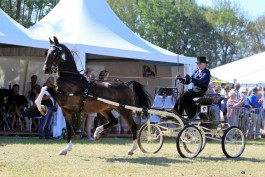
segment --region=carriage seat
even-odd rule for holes
[[[213,105],[211,104],[215,101],[214,100],[213,98],[203,97],[195,97],[197,98],[193,98],[193,100],[195,103],[199,103],[201,105]]]

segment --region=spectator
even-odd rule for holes
[[[229,92],[229,98],[227,102],[227,114],[228,122],[231,126],[236,125],[237,125],[237,122],[236,122],[238,118],[237,118],[233,116],[234,112],[234,108],[241,107],[243,104],[245,100],[244,98],[243,98],[238,101],[237,100],[237,92],[233,90]]]
[[[259,92],[262,92],[263,91],[263,87],[261,86],[258,87]]]
[[[220,120],[220,116],[221,104],[222,99],[220,95],[221,90],[221,86],[217,86],[214,88],[214,92],[215,96],[214,94],[213,97],[214,101],[212,107],[215,111],[215,114],[211,116],[216,116],[212,119],[214,120],[218,120],[218,121]]]
[[[241,94],[241,98],[245,99],[244,100],[244,102],[242,106],[242,107],[249,108],[251,108],[251,104],[249,99],[247,98],[248,96],[248,90],[246,89],[242,89]]]
[[[106,122],[105,118],[104,117],[104,116],[99,113],[97,113],[97,115],[94,120],[94,129],[95,131],[97,127],[105,124]],[[98,77],[100,81],[107,81],[109,78],[109,72],[106,70],[104,70],[99,73],[99,77]]]
[[[250,102],[252,107],[256,109],[253,112],[253,120],[254,128],[253,126],[254,139],[258,139],[262,136],[260,136],[260,131],[261,123],[260,116],[259,116],[261,113],[259,108],[263,108],[262,107],[263,102],[262,99],[259,99],[259,95],[260,97],[262,96],[260,95],[259,94],[259,90],[255,87],[254,89],[253,87],[252,93],[249,97]]]
[[[248,97],[252,94],[253,90],[253,88],[250,88],[247,94]]]
[[[259,92],[259,90],[255,87],[254,89],[253,87],[252,93],[249,97],[250,102],[253,108],[261,108],[263,103],[263,102],[262,100],[258,98]]]
[[[244,108],[240,110],[239,109],[239,114],[238,118],[239,122],[238,126],[242,129],[242,131],[246,132],[246,137],[248,136],[250,128],[251,128],[251,122],[249,121],[251,116],[250,111],[251,113],[251,107],[252,109],[249,99],[247,98],[248,90],[245,88],[241,90],[241,98],[244,98],[244,102],[242,106]]]
[[[263,91],[261,92],[262,94],[262,98],[261,98],[263,102],[262,107],[263,109],[262,114],[262,118],[261,122],[262,120],[261,128],[261,132],[262,136],[265,135],[265,87],[263,87]]]
[[[50,139],[50,135],[51,125],[53,120],[54,108],[55,104],[54,100],[49,93],[50,92],[45,91],[44,97],[42,99],[42,105],[46,106],[46,115],[43,116],[41,120],[41,123],[39,129],[39,139]],[[49,86],[53,86],[54,84],[54,77],[49,77],[46,82],[46,85]]]
[[[81,134],[85,134],[86,132],[87,138],[91,141],[93,141],[94,140],[92,134],[91,136],[92,128],[93,124],[94,126],[94,120],[97,115],[96,113],[92,113],[92,114],[83,115],[82,131],[83,133]],[[96,77],[94,75],[94,70],[91,68],[87,68],[85,74],[86,77],[88,81]]]
[[[241,100],[240,94],[240,90],[239,92],[241,86],[240,83],[236,83],[234,89],[234,90],[236,94],[238,102],[240,100]]]
[[[230,86],[227,85],[226,87],[225,85],[224,92],[225,90],[224,94],[223,99],[221,103],[221,109],[223,113],[224,120],[227,121],[228,121],[227,118],[227,102],[229,98],[229,93],[231,89]]]
[[[109,72],[106,70],[101,71],[99,74],[99,78],[98,76],[99,80],[103,80],[104,81],[109,80]]]
[[[215,86],[214,89],[214,93],[216,94],[220,94],[221,92],[222,87],[219,85],[217,86]]]
[[[207,94],[214,94],[214,83],[210,82],[208,85],[208,89],[206,93]]]
[[[20,90],[20,86],[18,84],[14,84],[12,87],[12,92],[9,98],[8,97],[8,102],[13,104],[12,113],[12,127],[14,127],[16,122],[18,122],[18,120],[20,117],[20,116],[23,111],[24,107],[27,107],[28,103],[28,102],[25,96],[19,94]],[[18,128],[18,125],[17,126]]]
[[[221,83],[221,90],[220,95],[225,95],[225,90],[226,84],[225,83]]]
[[[36,84],[33,87],[33,93],[34,97],[31,97],[29,106],[22,114],[22,115],[26,122],[26,131],[29,131],[29,120],[30,118],[39,117],[41,116],[41,114],[38,110],[36,104],[34,102],[35,100],[38,96],[41,90],[41,89],[40,85]],[[33,123],[35,127],[36,130],[37,128],[37,124],[35,120],[33,120]]]
[[[29,99],[31,98],[29,97],[34,97],[33,88],[35,84],[36,86],[37,82],[37,78],[38,80],[37,75],[32,75],[31,77],[31,81],[29,82],[27,82],[25,90],[25,94],[24,95]]]

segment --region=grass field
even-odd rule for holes
[[[146,176],[159,176],[163,177],[180,176],[221,176],[219,177],[228,176],[242,177],[249,176],[265,176],[265,140],[252,141],[248,141],[244,152],[240,158],[234,159],[229,159],[224,156],[219,142],[213,142],[207,143],[205,148],[197,158],[191,159],[184,159],[179,156],[177,152],[174,139],[166,139],[161,151],[156,154],[144,154],[138,148],[133,156],[128,156],[127,151],[131,145],[132,141],[128,139],[103,138],[99,143],[90,142],[84,139],[73,141],[73,150],[65,156],[59,156],[58,152],[67,145],[65,140],[52,140],[46,141],[35,138],[15,137],[8,137],[0,136],[0,177],[11,176],[61,176],[119,176],[123,177]]]

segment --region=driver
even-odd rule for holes
[[[207,90],[208,84],[209,84],[211,75],[209,70],[207,68],[207,64],[206,57],[200,56],[202,57],[197,57],[197,68],[194,72],[191,77],[187,74],[184,79],[179,76],[178,75],[176,79],[180,81],[182,83],[187,85],[191,83],[193,83],[193,87],[185,92],[181,95],[180,96],[179,104],[175,106],[175,110],[182,116],[184,109],[189,118],[193,118],[195,116],[196,112],[196,106],[194,102],[193,103],[193,98],[198,97],[202,97],[203,95]]]

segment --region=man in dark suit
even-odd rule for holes
[[[193,103],[193,98],[198,97],[202,97],[203,95],[207,90],[211,75],[209,70],[207,68],[207,64],[206,57],[197,57],[197,68],[192,75],[192,76],[187,75],[183,78],[177,77],[177,80],[180,80],[180,82],[187,85],[191,83],[193,83],[194,84],[192,88],[183,93],[180,97],[179,103],[178,106],[175,106],[175,110],[180,114],[182,115],[184,110],[188,116],[189,114],[189,118],[193,118],[196,113],[196,106],[194,102]]]

